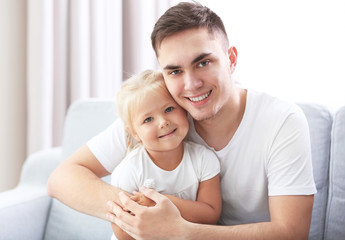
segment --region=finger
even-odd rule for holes
[[[143,187],[142,189],[141,187],[141,192],[148,198],[152,200],[157,203],[159,203],[166,199],[166,198],[168,198],[163,195],[152,189],[147,188]]]
[[[131,197],[132,200],[133,198],[134,197],[139,198],[142,194],[142,193],[135,191],[134,190],[132,194],[133,194]]]
[[[116,204],[112,201],[108,201],[107,204],[107,210],[112,213],[113,213],[113,208],[114,208]]]
[[[123,206],[130,211],[135,214],[136,214],[142,211],[143,209],[144,208],[137,203],[131,199],[126,195],[122,192],[120,192],[119,195],[119,199]]]
[[[113,210],[117,205],[117,204],[111,201],[108,201],[107,204],[107,210],[112,214],[113,214]],[[125,211],[129,212],[129,210],[124,208],[122,208],[124,212]]]
[[[114,217],[114,221],[112,221],[124,231],[128,234],[135,239],[139,239],[137,235],[133,233],[135,229],[130,225],[129,225],[121,220],[121,219],[115,216]]]
[[[120,218],[123,221],[127,223],[132,223],[133,221],[133,214],[125,209],[124,209],[115,203],[112,202],[108,204],[112,207],[109,213],[107,213],[106,218],[110,221],[114,223],[116,218]]]
[[[138,239],[138,237],[134,234],[131,232],[135,230],[131,225],[126,223],[127,222],[122,221],[121,218],[118,217],[113,214],[109,213],[107,213],[106,218],[112,223],[117,225],[118,226],[124,231],[135,239]]]

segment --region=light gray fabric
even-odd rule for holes
[[[86,239],[95,240],[106,240],[111,239],[112,231],[110,223],[100,219],[80,213],[70,208],[58,201],[54,199],[53,202],[53,206],[51,210],[44,239],[49,240],[88,240]]]
[[[0,240],[21,239],[42,239],[44,233],[49,210],[50,210],[51,200],[46,191],[46,182],[52,170],[56,168],[61,152],[61,148],[53,148],[30,155],[27,160],[26,160],[22,169],[20,182],[18,186],[11,190],[0,193]]]
[[[20,185],[25,184],[29,184],[37,186],[43,186],[45,189],[48,178],[53,171],[58,165],[60,161],[61,151],[61,147],[56,147],[49,149],[40,151],[29,156],[27,160],[24,163],[21,173],[20,181]]]
[[[112,123],[116,118],[116,111],[115,102],[108,100],[100,100],[91,99],[87,100],[81,100],[74,103],[70,107],[65,120],[64,135],[62,147],[62,159],[64,159],[75,151],[93,136],[99,133]],[[56,200],[53,200],[46,231],[45,238],[43,238],[49,240],[72,239],[110,239],[112,231],[109,223],[99,219],[78,212],[68,207]],[[108,182],[110,177],[102,179]]]
[[[62,145],[63,152],[62,153],[62,160],[66,159],[70,155],[89,140],[92,137],[102,131],[112,123],[116,118],[117,114],[115,105],[115,101],[105,100],[89,99],[85,99],[74,102],[70,107],[67,113],[65,121]]]
[[[14,204],[5,208],[0,208],[0,240],[14,240],[23,239],[38,240],[42,239],[45,229],[47,217],[50,206],[51,199],[44,193],[34,198],[29,201],[24,201],[20,203]],[[25,189],[19,189],[24,194],[32,194],[30,187]]]
[[[76,212],[56,200],[52,201],[47,195],[45,187],[47,179],[51,172],[59,163],[83,144],[91,137],[104,129],[116,119],[116,111],[113,101],[107,101],[90,99],[76,102],[70,107],[66,119],[64,132],[63,147],[40,152],[32,155],[26,160],[22,172],[19,186],[12,190],[0,193],[0,240],[17,239],[41,239],[52,240],[57,239],[61,240],[68,239],[110,239],[112,232],[110,224],[102,220]],[[332,126],[332,114],[323,106],[311,104],[299,104],[307,118],[310,130],[314,176],[318,192],[315,197],[309,240],[326,239],[324,240],[345,239],[345,107],[339,110],[336,115]],[[109,182],[109,176],[105,181]]]
[[[334,121],[332,132],[331,161],[330,166],[330,176],[329,195],[326,219],[325,234],[325,239],[330,240],[334,240],[345,239],[345,106],[337,111],[335,116]]]
[[[313,208],[312,219],[309,236],[309,240],[322,240],[323,238],[327,201],[328,187],[329,158],[331,141],[332,116],[328,109],[322,106],[313,104],[299,104],[306,116],[310,131],[312,151],[312,158],[314,178],[317,189],[317,193],[314,197],[314,204]]]

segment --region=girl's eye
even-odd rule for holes
[[[152,117],[149,117],[145,119],[144,122],[145,123],[151,122],[153,119]]]
[[[203,67],[209,64],[209,60],[207,60],[200,62],[198,65],[199,67]]]
[[[173,107],[169,107],[164,111],[166,112],[170,112],[175,108]]]

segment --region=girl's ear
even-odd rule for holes
[[[125,129],[136,141],[141,142],[141,139],[140,138],[135,131],[128,126],[127,125]]]

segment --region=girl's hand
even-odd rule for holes
[[[133,192],[133,196],[130,197],[130,199],[131,199],[139,204],[143,206],[151,207],[156,205],[156,203],[152,200],[151,199],[146,197],[143,193],[139,192]]]

